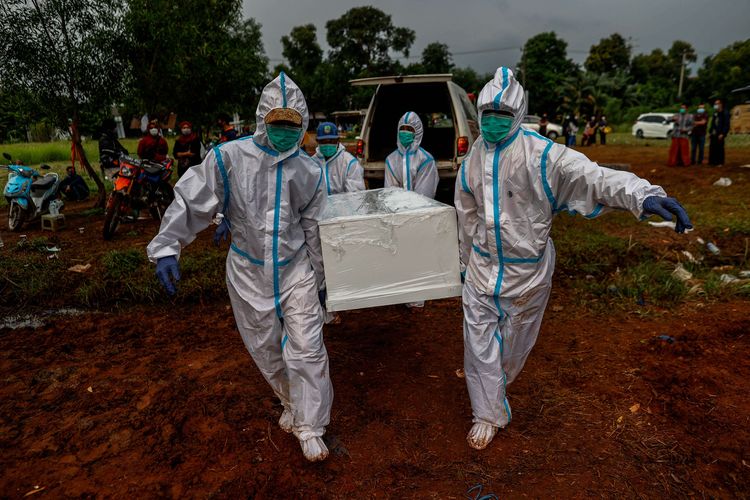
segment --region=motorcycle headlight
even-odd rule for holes
[[[132,170],[127,166],[122,166],[120,170],[120,174],[125,177],[129,177],[132,176]]]

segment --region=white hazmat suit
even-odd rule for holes
[[[348,152],[343,144],[339,143],[337,152],[327,160],[317,147],[314,158],[323,164],[325,188],[328,195],[365,190],[364,177],[364,172],[362,167],[357,158]]]
[[[148,246],[148,258],[154,262],[165,256],[179,256],[181,250],[209,225],[217,213],[223,213],[231,228],[232,242],[226,262],[226,281],[238,329],[245,345],[259,369],[285,408],[279,425],[297,436],[308,459],[324,459],[328,452],[320,439],[329,421],[333,392],[329,375],[329,362],[322,335],[322,311],[317,292],[324,287],[323,265],[317,222],[326,200],[322,168],[298,147],[279,153],[271,146],[266,131],[265,116],[274,108],[292,108],[303,116],[302,131],[307,129],[308,111],[303,94],[293,81],[282,73],[265,87],[256,111],[257,129],[254,136],[222,144],[212,149],[201,164],[189,170],[175,185],[175,199],[166,212],[158,234]]]
[[[423,124],[415,112],[407,112],[399,120],[397,130],[404,125],[409,125],[415,130],[414,140],[407,150],[398,139],[397,132],[397,149],[388,155],[385,160],[386,164],[384,183],[384,187],[398,187],[421,194],[430,198],[434,199],[438,184],[439,178],[434,158],[420,146],[424,133]]]
[[[629,210],[636,218],[643,215],[642,203],[647,196],[666,196],[664,190],[630,173],[603,168],[575,151],[521,127],[526,111],[524,91],[509,69],[501,67],[479,94],[477,105],[480,118],[487,109],[513,113],[513,121],[509,134],[498,144],[487,143],[481,136],[475,141],[457,176],[455,202],[459,223],[461,269],[466,272],[463,296],[464,324],[464,362],[466,379],[473,412],[474,426],[468,436],[469,444],[480,450],[490,442],[498,428],[505,427],[512,419],[505,388],[520,372],[536,340],[549,296],[555,261],[555,249],[549,234],[554,215],[563,210],[592,218],[614,209]]]

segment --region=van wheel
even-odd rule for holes
[[[640,139],[643,139],[644,137],[643,131],[640,129],[639,128],[636,132],[636,137]]]
[[[557,139],[558,135],[555,131],[550,131],[547,135],[547,136],[550,140],[554,141]]]

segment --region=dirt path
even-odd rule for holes
[[[167,497],[266,498],[462,498],[474,484],[501,497],[682,497],[690,494],[718,497],[748,497],[750,480],[750,302],[739,300],[721,303],[688,302],[673,310],[632,306],[599,316],[576,304],[574,291],[558,276],[538,342],[522,374],[508,390],[514,419],[486,451],[475,452],[464,441],[472,418],[465,383],[455,372],[462,367],[461,313],[459,300],[436,301],[419,314],[397,306],[346,313],[343,324],[325,328],[336,397],[328,437],[333,456],[323,464],[306,464],[295,439],[276,427],[280,408],[243,347],[227,305],[219,303],[193,308],[153,308],[52,318],[39,329],[0,330],[0,498],[17,498],[42,487],[35,497],[111,496],[121,498]],[[599,147],[585,151],[600,160],[634,163],[634,171],[689,197],[692,181],[707,189],[715,172],[660,167],[660,150]],[[156,224],[133,225],[133,236],[106,245],[99,241],[100,220],[89,217],[84,236],[74,231],[60,233],[61,242],[95,255],[148,239]],[[735,166],[743,160],[742,154],[730,151],[729,177],[747,175]],[[5,234],[6,245],[12,245],[18,236]],[[191,252],[208,244],[205,234]],[[29,238],[42,234],[29,229]]]
[[[514,421],[485,452],[474,452],[463,441],[471,421],[465,382],[455,374],[462,364],[460,304],[455,300],[434,302],[421,314],[398,307],[344,314],[344,323],[326,330],[336,397],[328,436],[335,454],[321,466],[305,463],[296,440],[276,427],[280,409],[244,350],[227,308],[218,305],[185,312],[149,309],[136,320],[128,314],[99,314],[57,319],[37,330],[4,330],[0,336],[2,387],[0,391],[0,492],[17,499],[38,484],[52,497],[91,495],[127,497],[159,496],[236,497],[407,497],[463,498],[463,492],[477,483],[502,497],[555,495],[680,496],[691,493],[714,496],[746,495],[749,487],[750,412],[750,302],[716,304],[697,309],[685,306],[671,315],[596,317],[565,303],[564,293],[554,294],[539,341],[521,377],[509,388]],[[668,334],[674,343],[656,338]]]

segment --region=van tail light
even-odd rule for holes
[[[364,155],[364,141],[360,138],[357,142],[356,149],[356,155],[360,157]]]
[[[461,156],[466,155],[469,149],[469,142],[468,137],[464,136],[462,136],[457,139],[457,150],[458,156]]]

